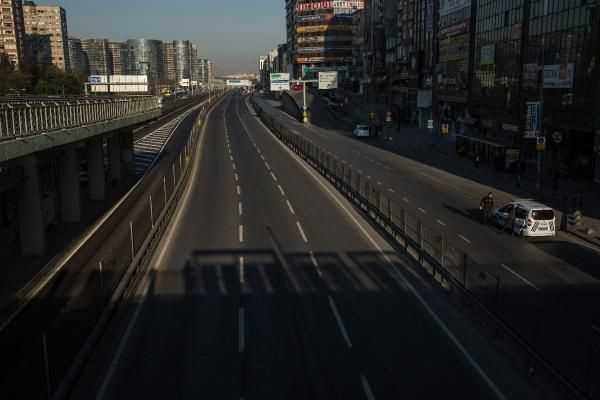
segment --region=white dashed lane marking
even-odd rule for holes
[[[271,172],[271,175],[274,181],[277,181],[277,178],[273,172]]]
[[[292,215],[295,215],[295,212],[289,200],[286,200],[286,202],[290,211]]]
[[[308,240],[305,234],[299,221],[296,221],[297,227],[304,242],[308,242]]]
[[[237,192],[238,196],[241,195],[241,188],[238,184],[237,188]]]
[[[285,193],[282,187],[280,186],[282,185],[278,185],[278,188],[280,192],[282,195],[283,196],[285,197]]]
[[[367,398],[367,400],[375,400],[375,398],[369,383],[364,375],[361,375],[362,386],[364,391]]]
[[[388,191],[392,193],[396,193],[395,192],[393,189],[389,188],[388,187]]]
[[[470,244],[471,244],[471,241],[467,238],[461,234],[458,236],[464,241]]]
[[[426,210],[422,209],[423,208],[418,208],[418,210],[422,213],[426,213]]]
[[[319,267],[319,265],[313,251],[310,251],[309,254],[312,262],[319,276],[322,276],[322,273]]]
[[[240,224],[239,226],[238,233],[239,237],[239,241],[240,243],[244,241],[244,229],[243,225]]]
[[[447,225],[442,221],[438,219],[437,222],[439,224],[442,226],[443,226]]]
[[[348,347],[352,348],[352,344],[349,336],[341,318],[335,303],[331,295],[328,296],[329,300],[330,306],[333,312],[338,325],[342,335]]]

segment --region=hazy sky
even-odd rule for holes
[[[246,71],[253,72],[258,68],[258,57],[265,54],[279,43],[285,42],[285,19],[284,0],[33,0],[39,5],[59,5],[66,9],[69,35],[81,38],[91,37],[106,38],[117,41],[133,38],[149,38],[167,41],[178,39],[188,39],[198,46],[199,57],[211,59],[215,64],[217,74]]]

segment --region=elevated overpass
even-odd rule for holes
[[[56,212],[63,223],[77,223],[81,221],[82,206],[80,188],[81,176],[85,175],[88,198],[93,201],[105,200],[107,184],[120,184],[126,178],[135,174],[133,133],[136,128],[173,110],[209,96],[206,92],[198,96],[163,103],[155,96],[83,97],[46,97],[34,96],[0,97],[0,225],[5,225],[10,218],[5,193],[10,193],[17,210],[12,218],[19,239],[21,254],[33,256],[46,254],[46,227]],[[56,188],[57,196],[46,189],[49,185]]]

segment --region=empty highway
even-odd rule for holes
[[[74,393],[72,398],[111,399],[185,398],[254,399],[385,399],[442,398],[450,399],[541,398],[528,381],[445,295],[400,255],[396,253],[360,215],[337,192],[290,152],[253,116],[244,98],[237,91],[221,100],[208,117],[198,150],[192,157],[193,167],[187,189],[153,260],[149,276],[140,289],[136,300],[125,306],[108,329]]]

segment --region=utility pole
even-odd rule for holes
[[[438,95],[438,85],[439,87],[438,76],[439,50],[439,43],[438,39],[439,29],[439,0],[433,0],[433,10],[432,45],[432,64],[431,68],[432,74],[432,108],[433,130],[437,135],[440,131],[440,119]]]

